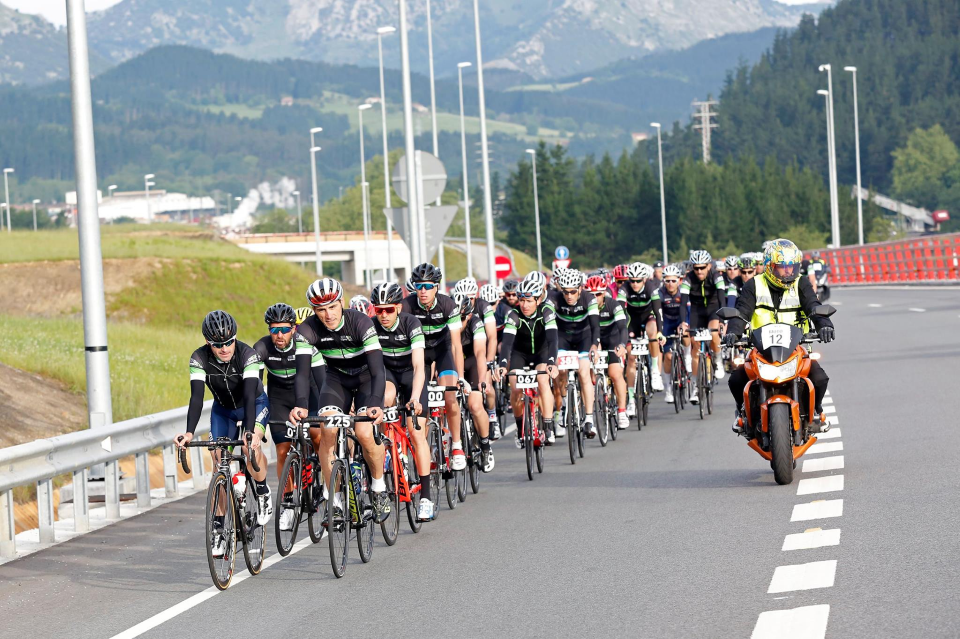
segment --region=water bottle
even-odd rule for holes
[[[403,475],[405,479],[409,480],[408,465],[408,458],[405,453],[401,453],[400,459],[402,470]]]
[[[384,472],[391,472],[392,468],[391,463],[392,460],[390,448],[386,446],[385,447]]]
[[[361,478],[361,464],[357,461],[352,461],[350,464],[350,470],[355,494],[358,495],[362,493]]]
[[[238,472],[233,475],[232,480],[235,493],[238,500],[242,501],[245,495],[246,485],[246,478],[244,472]]]
[[[443,447],[443,451],[449,451],[450,449],[451,436],[448,430],[444,430],[442,435]]]

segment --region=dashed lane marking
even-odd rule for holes
[[[796,495],[805,495],[841,491],[844,487],[844,475],[834,475],[830,476],[800,480]]]
[[[920,308],[909,308],[908,310],[911,312],[922,313],[926,312],[926,309]]]
[[[826,439],[835,439],[841,437],[841,428],[833,428],[825,433],[821,433],[816,435],[819,442]]]
[[[810,455],[835,452],[843,451],[843,442],[827,442],[825,443],[817,443],[812,445],[805,454]]]
[[[798,504],[794,506],[790,522],[817,520],[829,518],[841,517],[843,513],[843,499],[835,499],[833,500],[817,500],[804,504]]]
[[[802,467],[802,473],[817,472],[844,469],[844,455],[835,456],[804,460]]]
[[[825,635],[829,616],[830,606],[826,604],[807,606],[788,610],[772,611],[765,612],[760,615],[750,639],[822,639]]]
[[[795,565],[780,566],[776,568],[767,593],[771,594],[833,587],[835,579],[837,560],[827,560]]]
[[[787,535],[783,541],[782,551],[786,551],[812,549],[823,547],[839,545],[841,530],[837,529],[823,530],[816,528],[800,533]]]
[[[882,306],[881,304],[873,303],[867,305],[871,308],[881,308]]]

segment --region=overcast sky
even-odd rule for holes
[[[25,13],[39,14],[60,27],[66,24],[66,4],[65,0],[4,0],[4,4]],[[121,0],[85,0],[85,7],[88,12],[103,9],[116,4]]]

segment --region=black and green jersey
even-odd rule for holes
[[[368,366],[367,353],[373,351],[380,351],[381,347],[373,321],[365,314],[352,309],[345,309],[340,322],[335,329],[327,329],[317,316],[312,316],[299,325],[296,340],[296,355],[309,355],[312,359],[315,346],[328,367],[349,375],[357,373]]]
[[[461,332],[461,343],[463,347],[463,355],[464,359],[468,359],[474,356],[474,342],[481,342],[486,343],[486,335],[484,322],[476,312],[471,314],[463,325]]]
[[[273,342],[269,334],[256,342],[254,347],[261,360],[261,370],[267,370],[267,392],[270,399],[292,407],[295,400],[296,355],[296,343],[294,338],[285,350],[278,349]],[[312,349],[311,368],[324,367],[324,361],[317,348]]]
[[[653,278],[648,278],[638,292],[633,289],[629,281],[623,283],[619,288],[617,294],[617,301],[623,305],[627,318],[628,329],[636,334],[643,330],[650,317],[655,319],[658,331],[662,330],[662,317],[661,300],[656,282]]]
[[[600,336],[598,303],[595,294],[582,290],[575,302],[568,303],[560,290],[553,290],[549,292],[544,304],[554,309],[556,316],[557,326],[559,331],[571,336],[581,336],[589,332],[592,344],[599,344]]]
[[[213,395],[214,400],[225,408],[232,410],[242,407],[244,397],[243,380],[249,378],[260,378],[260,358],[255,349],[237,339],[233,357],[227,362],[219,361],[209,345],[198,348],[191,356],[189,364],[190,380],[204,382]],[[258,395],[263,393],[263,387],[261,382],[257,390]]]
[[[423,349],[425,344],[424,336],[420,322],[411,314],[399,312],[393,325],[388,328],[383,326],[375,319],[374,324],[384,356],[384,365],[393,372],[402,372],[412,369],[412,353],[414,349]]]
[[[426,348],[431,349],[444,342],[450,346],[450,329],[459,330],[461,326],[461,319],[456,303],[448,296],[438,292],[430,309],[423,308],[415,294],[405,298],[400,311],[413,315],[420,322],[424,336]]]
[[[719,307],[723,306],[727,292],[727,286],[722,275],[712,265],[703,280],[699,279],[694,271],[690,271],[681,281],[680,292],[687,295],[691,306],[707,307],[714,303]]]
[[[627,341],[626,315],[621,305],[609,295],[605,295],[603,305],[599,307],[599,319],[602,347],[608,350],[612,350],[619,346],[625,345]]]
[[[525,315],[517,308],[509,312],[506,317],[499,356],[502,366],[507,366],[513,351],[521,352],[526,355],[532,355],[545,351],[547,361],[552,365],[556,360],[558,345],[558,338],[556,316],[553,308],[545,304],[541,304],[533,315],[529,317]]]

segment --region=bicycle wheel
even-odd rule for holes
[[[576,408],[575,398],[576,394],[574,384],[571,382],[568,386],[565,402],[566,427],[567,433],[566,432],[571,463],[575,465],[577,453],[577,419],[580,413]]]
[[[390,464],[385,470],[384,475],[384,479],[386,486],[386,491],[390,498],[391,511],[387,518],[380,525],[383,538],[385,542],[388,546],[392,546],[396,543],[399,531],[400,523],[400,499],[397,487],[398,483],[394,473],[395,461],[397,452],[395,447],[391,445],[389,449],[391,456]]]
[[[601,376],[598,380],[594,390],[595,396],[594,417],[596,422],[595,426],[597,430],[599,439],[602,447],[606,447],[609,437],[609,424],[607,411],[606,398],[604,379]]]
[[[533,419],[531,407],[531,400],[525,397],[524,408],[524,415],[522,423],[523,431],[522,438],[524,443],[526,463],[528,478],[531,482],[533,479],[534,455]]]
[[[586,422],[585,407],[583,403],[583,399],[579,391],[579,384],[577,385],[577,408],[576,412],[578,416],[578,420],[580,425],[577,431],[577,439],[578,453],[581,460],[584,456],[584,452],[586,436],[586,429],[585,424]]]
[[[455,471],[448,466],[446,475],[444,478],[444,486],[448,508],[452,510],[458,506],[457,485],[458,487],[459,476],[463,474],[463,471]],[[446,460],[450,460],[452,451],[452,438],[451,438],[449,447],[445,447],[443,455]]]
[[[328,490],[327,511],[327,528],[331,565],[336,578],[340,578],[344,575],[349,551],[350,525],[349,500],[349,473],[346,465],[342,459],[338,459],[333,462]]]
[[[606,401],[608,408],[608,422],[610,426],[609,430],[611,439],[615,441],[618,437],[619,431],[619,420],[618,401],[615,392],[612,391],[613,384],[608,378],[607,385],[607,396]]]
[[[308,530],[312,543],[320,543],[326,528],[327,506],[324,502],[323,493],[324,488],[322,475],[320,468],[319,459],[315,456],[310,456],[307,461],[304,471],[310,479],[310,483],[306,490],[306,494],[308,513]]]
[[[461,413],[461,440],[467,463],[467,468],[456,473],[456,491],[457,497],[460,502],[465,502],[467,491],[468,473],[475,467],[474,460],[472,437],[473,432],[472,417],[465,407]]]
[[[538,407],[535,411],[535,422],[540,433],[540,445],[535,447],[535,456],[537,469],[539,474],[543,474],[544,464],[544,448],[546,435],[545,433],[542,416]]]
[[[706,368],[707,364],[706,358],[702,352],[699,354],[698,380],[698,386],[697,391],[699,414],[701,419],[704,419],[705,398],[707,378]]]
[[[423,523],[418,518],[418,512],[420,500],[420,491],[419,490],[411,495],[411,500],[406,503],[406,511],[409,525],[413,533],[417,533],[421,530]],[[417,484],[410,484],[410,488],[412,491]]]
[[[468,468],[469,472],[469,478],[472,492],[475,494],[479,493],[481,467],[483,460],[483,456],[480,447],[480,435],[474,427],[471,431],[471,440],[470,442],[472,462]]]
[[[714,379],[713,358],[708,356],[708,383],[706,387],[706,401],[708,414],[712,414],[712,403]]]
[[[255,484],[248,475],[243,505],[238,512],[240,523],[239,532],[243,547],[243,552],[246,565],[251,575],[258,575],[262,568],[265,551],[265,527],[258,523],[258,508]]]
[[[637,414],[638,430],[642,430],[643,426],[647,425],[647,420],[649,399],[648,395],[649,389],[649,374],[645,356],[642,361],[638,361],[637,384],[637,389],[635,393],[638,402],[637,409]]]
[[[303,500],[302,481],[302,466],[299,454],[295,449],[291,449],[287,456],[280,476],[275,507],[274,527],[277,549],[281,556],[287,556],[295,543],[302,513]],[[291,530],[281,530],[281,516],[285,510],[293,510],[292,525]],[[288,504],[288,507],[284,508],[284,503]],[[290,492],[284,492],[289,488]]]
[[[208,490],[205,527],[206,539],[206,552],[211,576],[218,589],[225,590],[232,580],[236,555],[236,526],[233,490],[230,479],[224,472],[216,472],[210,484]],[[215,556],[215,545],[222,541],[224,549],[223,555]],[[216,521],[222,516],[222,522]]]
[[[435,502],[434,515],[435,519],[440,511],[439,504],[441,481],[441,470],[443,463],[443,446],[440,425],[435,421],[430,422],[430,432],[428,441],[431,453],[431,469],[430,473],[431,491]]]
[[[361,475],[360,484],[364,491],[354,496],[357,501],[357,513],[360,521],[355,524],[358,548],[361,560],[368,564],[372,557],[375,532],[375,524],[373,516],[372,495],[369,489],[370,481],[370,474],[365,463],[361,463],[360,471]]]

